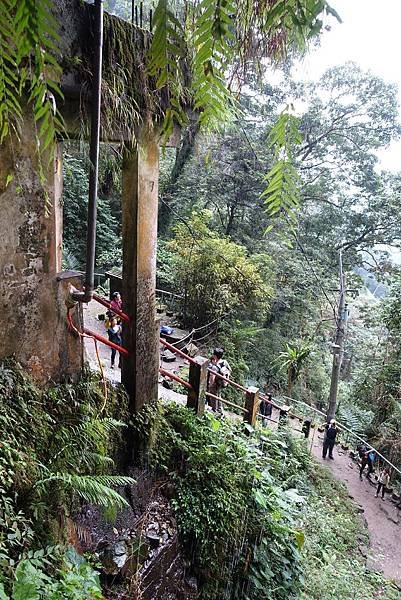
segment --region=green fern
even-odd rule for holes
[[[94,504],[108,508],[115,506],[120,507],[124,507],[129,506],[127,502],[120,494],[109,486],[133,485],[137,482],[131,477],[117,476],[99,476],[79,475],[73,474],[56,472],[58,473],[52,473],[47,477],[38,481],[35,485],[36,489],[46,487],[53,482],[58,482],[66,489],[76,494],[88,503]]]
[[[298,127],[299,119],[289,113],[287,107],[273,127],[269,137],[269,147],[273,150],[274,160],[273,166],[264,178],[268,185],[261,196],[265,199],[266,211],[273,221],[266,231],[271,230],[281,216],[286,215],[293,229],[297,219],[297,213],[300,203],[300,197],[299,186],[300,180],[293,163],[293,148],[301,143],[301,138]]]
[[[14,21],[12,15],[15,8],[16,0],[3,0],[0,4],[0,145],[4,140],[10,131],[10,127],[14,128],[16,124],[22,118],[22,111],[20,101],[20,84],[18,75],[17,60],[17,49],[12,41],[14,36],[13,25]]]
[[[232,16],[236,14],[236,4],[231,0],[202,0],[197,10],[197,17],[195,21],[194,41],[195,53],[193,64],[192,86],[194,93],[194,108],[200,111],[200,121],[201,125],[215,128],[230,117],[234,101],[226,83],[227,70],[231,62],[235,46],[234,23]]]
[[[110,439],[120,431],[126,424],[111,418],[85,420],[79,424],[66,427],[61,427],[57,433],[57,441],[61,443],[61,448],[50,462],[54,468],[63,469],[75,468],[78,464],[81,470],[83,469],[91,471],[104,468],[111,465],[115,462],[104,454],[106,450]]]
[[[188,121],[181,104],[183,89],[184,76],[180,62],[184,57],[186,50],[184,42],[185,37],[182,25],[169,8],[167,0],[160,0],[155,10],[153,22],[154,32],[151,45],[147,55],[148,63],[147,68],[149,75],[156,77],[156,89],[166,88],[169,98],[169,102],[162,127],[162,137],[166,142],[169,138],[173,130],[175,120],[181,125]]]
[[[62,119],[56,108],[55,97],[62,96],[58,83],[61,73],[61,69],[54,55],[57,51],[58,36],[56,32],[57,25],[51,13],[52,3],[48,0],[1,0],[0,5],[0,144],[4,141],[11,131],[18,134],[23,116],[23,105],[31,106],[36,127],[39,162],[38,166],[39,176],[43,184],[46,179],[42,161],[47,151],[49,165],[52,159],[57,132],[63,130]]]

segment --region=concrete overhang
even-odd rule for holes
[[[131,142],[137,137],[139,129],[148,126],[156,127],[162,123],[167,103],[167,89],[157,90],[155,78],[148,75],[145,66],[145,57],[151,42],[151,33],[117,17],[105,12],[104,27],[101,132],[102,141],[121,143]],[[62,68],[62,75],[60,83],[64,98],[56,101],[65,122],[67,136],[72,139],[88,139],[89,119],[91,111],[91,87],[94,38],[93,30],[94,14],[93,5],[77,0],[59,0],[55,3],[54,15],[58,23],[60,35],[58,61]],[[180,129],[177,125],[167,146],[177,146],[180,138]]]

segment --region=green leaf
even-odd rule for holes
[[[302,548],[305,542],[305,535],[304,531],[300,530],[296,530],[295,532],[295,536],[297,544],[299,550],[302,550]]]

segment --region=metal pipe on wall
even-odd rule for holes
[[[94,5],[94,49],[91,122],[90,151],[89,189],[88,202],[87,235],[85,287],[84,301],[88,301],[92,299],[94,287],[94,279],[96,236],[97,203],[98,189],[99,152],[100,136],[100,120],[101,98],[103,35],[103,0],[95,0]]]

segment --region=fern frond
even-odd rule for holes
[[[11,126],[15,129],[22,116],[22,110],[20,102],[20,84],[18,75],[17,56],[17,49],[14,43],[12,42],[14,33],[13,28],[13,19],[12,14],[15,8],[15,0],[3,0],[0,4],[0,144],[2,143],[9,132]]]
[[[233,0],[202,0],[197,9],[197,14],[195,23],[194,40],[193,81],[192,85],[194,92],[194,108],[200,111],[200,121],[201,125],[211,128],[215,127],[228,119],[232,113],[232,107],[234,100],[226,84],[226,74],[232,59],[234,47],[234,22],[232,17],[236,12],[236,6]]]
[[[53,482],[58,482],[67,489],[75,493],[87,502],[93,504],[105,507],[109,507],[113,506],[122,507],[128,506],[127,502],[120,494],[109,486],[133,485],[137,482],[131,477],[119,476],[99,476],[79,475],[67,473],[54,473],[36,483],[35,487],[44,487]]]
[[[54,155],[53,151],[57,133],[63,129],[62,117],[57,110],[55,96],[62,96],[58,83],[61,75],[61,69],[56,60],[54,54],[57,49],[58,34],[56,32],[57,25],[51,13],[52,3],[48,0],[1,0],[0,5],[0,144],[4,141],[11,129],[17,133],[23,117],[22,101],[32,107],[35,125],[37,129],[38,171],[42,184],[46,179],[42,160],[47,155],[49,165]]]
[[[294,166],[293,157],[293,148],[301,143],[301,137],[299,131],[299,119],[291,114],[288,108],[282,113],[270,132],[269,141],[269,146],[274,156],[274,163],[270,170],[264,178],[267,185],[261,196],[265,201],[266,211],[273,222],[269,227],[267,231],[271,230],[283,214],[290,223],[293,229],[297,219],[297,213],[300,203],[300,179]]]
[[[181,125],[188,121],[181,104],[183,89],[184,76],[180,62],[184,57],[186,50],[184,42],[185,34],[182,25],[169,8],[167,0],[159,0],[154,15],[153,23],[154,33],[147,57],[148,63],[147,68],[149,75],[156,77],[156,89],[166,88],[169,96],[169,105],[166,110],[162,130],[162,136],[165,142],[172,135],[175,120]]]

